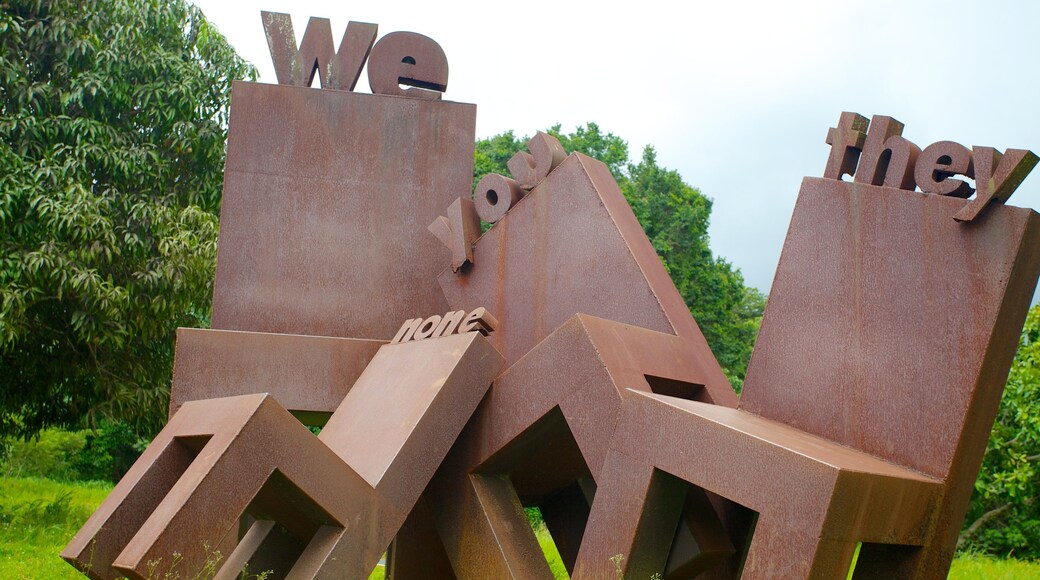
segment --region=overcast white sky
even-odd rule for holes
[[[889,115],[905,123],[904,136],[923,147],[942,139],[964,144],[1040,150],[1040,2],[942,0],[661,2],[653,0],[623,3],[527,0],[520,2],[462,2],[281,0],[251,1],[195,0],[241,55],[258,67],[263,82],[275,82],[259,10],[290,13],[299,39],[310,16],[330,17],[337,45],[349,20],[379,23],[379,36],[398,30],[416,31],[437,40],[444,49],[451,67],[446,99],[478,104],[477,137],[486,137],[512,128],[521,136],[560,122],[567,131],[590,120],[628,141],[632,158],[637,160],[644,145],[653,144],[660,164],[679,171],[685,179],[715,201],[710,233],[713,251],[741,269],[749,283],[768,293],[802,175],[821,176],[829,150],[823,139],[842,111]],[[1040,208],[1040,168],[1012,198],[1010,204]],[[365,73],[356,90],[369,92]]]

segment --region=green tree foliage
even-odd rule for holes
[[[508,175],[507,162],[516,152],[526,147],[527,138],[517,138],[511,130],[489,138],[477,140],[475,144],[473,189],[475,189],[480,179],[486,174],[493,173]]]
[[[724,260],[713,255],[710,249],[708,231],[712,202],[698,190],[685,183],[677,172],[658,165],[655,150],[647,145],[638,163],[630,163],[627,143],[611,133],[602,131],[596,123],[589,123],[568,134],[562,133],[559,124],[546,131],[557,137],[568,152],[578,151],[604,162],[610,169],[628,201],[723,368],[737,389],[741,387],[765,303],[765,296],[756,289],[746,286],[740,271]],[[474,185],[486,173],[508,174],[506,163],[513,154],[526,146],[527,137],[518,138],[510,131],[476,142]]]
[[[961,537],[960,547],[1005,556],[1033,559],[1040,558],[1040,470],[1037,465],[1040,461],[1040,304],[1030,310],[994,426]]]
[[[131,421],[141,433],[156,429],[164,417],[172,362],[173,330],[178,325],[196,326],[207,320],[212,280],[231,81],[256,75],[200,12],[184,0],[0,0],[0,434],[30,435],[49,425],[74,426],[101,416]]]

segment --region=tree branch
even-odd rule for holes
[[[1008,503],[985,513],[973,522],[969,527],[962,531],[958,538],[957,545],[958,549],[983,526],[990,521],[1003,515],[1014,507],[1014,503]],[[1023,500],[1019,505],[1026,506],[1031,505],[1036,501],[1036,496]]]
[[[965,541],[972,536],[986,523],[1002,515],[1011,509],[1014,504],[1008,503],[985,513],[973,522],[969,527],[962,531],[958,538],[957,545],[959,549]]]

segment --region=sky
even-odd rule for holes
[[[349,20],[378,23],[380,36],[399,30],[418,32],[436,40],[445,51],[450,69],[446,100],[477,103],[477,138],[509,130],[528,135],[560,122],[565,132],[591,121],[627,141],[634,161],[648,144],[657,149],[658,163],[676,171],[714,201],[710,232],[712,251],[741,270],[748,284],[769,291],[802,176],[821,176],[830,150],[824,139],[843,111],[894,117],[905,124],[903,135],[922,148],[944,139],[967,145],[1040,150],[1040,2],[942,0],[661,2],[653,0],[626,3],[565,1],[483,2],[275,0],[262,1],[194,0],[242,56],[258,67],[261,82],[276,83],[259,11],[290,13],[299,40],[310,16],[330,18],[337,45]],[[1013,195],[1009,204],[1040,209],[1040,168]],[[369,93],[366,71],[355,90]]]

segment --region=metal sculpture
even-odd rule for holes
[[[626,573],[638,576],[660,569],[666,554],[639,535],[647,519],[661,525],[659,506],[678,501],[665,494],[636,509],[629,508],[657,485],[677,494],[691,486],[721,495],[756,514],[742,561],[743,578],[845,578],[860,543],[855,578],[945,578],[1040,267],[1040,216],[1031,210],[999,206],[969,227],[954,220],[964,200],[809,177],[803,184],[737,410],[651,394],[633,396],[624,408],[591,517],[577,573],[594,578],[610,568],[601,561],[617,553],[627,556]]]
[[[205,568],[214,548],[223,548],[219,577],[235,578],[244,568],[300,577],[365,577],[373,568],[501,367],[501,358],[478,331],[429,340],[382,346],[372,359],[317,438],[267,393],[186,402],[65,550],[64,556],[99,578],[148,578],[174,569],[193,571]],[[237,536],[242,516],[255,518],[240,541]]]
[[[169,424],[62,554],[94,578],[151,577],[173,563],[187,574],[209,566],[223,579],[246,568],[285,577],[364,578],[389,546],[387,574],[395,578],[551,578],[522,507],[538,506],[573,577],[844,577],[858,548],[857,577],[944,577],[1040,265],[1040,215],[1004,203],[1038,160],[1032,153],[938,142],[922,150],[905,138],[896,119],[845,113],[826,139],[833,146],[823,179],[805,179],[742,395],[739,401],[606,166],[577,152],[568,156],[555,138],[540,132],[508,164],[511,176],[486,175],[471,194],[475,106],[441,100],[449,70],[440,47],[428,37],[395,31],[376,42],[376,25],[351,22],[336,52],[327,19],[312,19],[298,48],[287,15],[262,16],[281,87],[237,82],[234,90],[211,330],[179,329]],[[367,60],[374,96],[351,93]],[[325,426],[316,438],[303,425]]]

